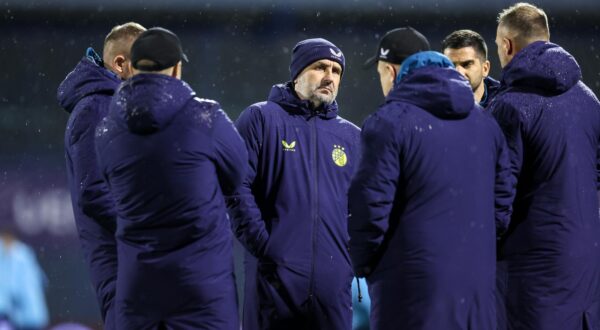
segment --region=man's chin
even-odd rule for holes
[[[326,102],[327,99],[330,104],[336,96],[331,91],[327,90],[323,92],[322,90],[319,91],[319,90],[315,92],[315,96],[324,102]]]
[[[319,98],[320,102],[325,105],[329,105],[333,103],[334,99],[330,97],[326,98]]]

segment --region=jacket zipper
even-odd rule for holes
[[[312,252],[311,269],[309,295],[309,308],[312,308],[313,301],[314,297],[315,275],[316,244],[318,213],[318,174],[317,151],[317,132],[316,127],[318,116],[316,113],[312,119],[311,132],[311,139],[312,145],[311,152],[313,188],[313,193],[311,193],[313,230],[312,231]]]

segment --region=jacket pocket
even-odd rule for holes
[[[260,261],[257,279],[260,310],[259,316],[261,325],[265,328],[282,328],[281,326],[292,319],[299,314],[298,308],[294,303],[287,286],[278,274],[278,270],[281,266],[269,261]]]

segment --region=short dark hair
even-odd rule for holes
[[[518,3],[500,12],[498,19],[499,26],[503,26],[515,34],[515,38],[524,45],[539,40],[549,40],[550,33],[549,32],[548,19],[546,13],[541,9],[529,3]]]
[[[480,34],[474,31],[466,29],[453,31],[450,35],[446,36],[442,42],[442,51],[449,48],[454,49],[458,49],[468,47],[472,47],[482,60],[482,62],[487,60],[488,49],[484,39]]]

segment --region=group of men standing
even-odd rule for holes
[[[320,38],[301,40],[292,51],[289,82],[273,86],[266,101],[248,106],[233,124],[217,102],[199,98],[181,78],[182,62],[188,60],[175,33],[162,28],[146,29],[134,22],[115,27],[106,38],[102,58],[91,49],[58,88],[59,104],[71,113],[65,138],[67,165],[77,226],[107,329],[239,329],[232,252],[232,232],[246,249],[243,329],[351,329],[352,309],[350,288],[353,276],[368,278],[372,329],[595,329],[600,327],[600,220],[598,213],[600,102],[581,81],[581,72],[575,60],[559,46],[550,42],[547,16],[540,8],[520,2],[499,14],[496,42],[503,70],[501,82],[490,79],[486,43],[475,31],[458,30],[443,40],[442,53],[431,51],[427,38],[410,27],[391,30],[380,39],[376,55],[365,64],[376,64],[385,101],[359,128],[338,115],[337,94],[346,64],[343,52],[335,44]]]

